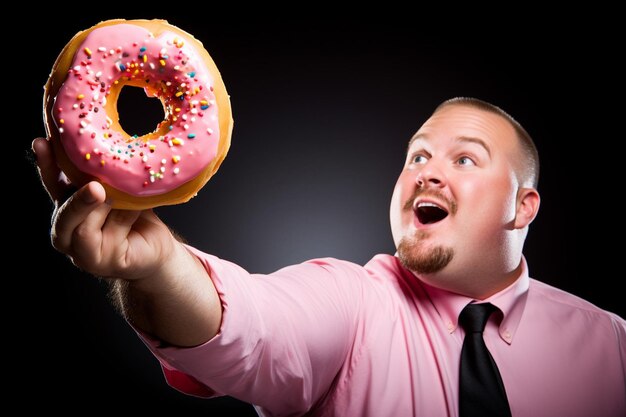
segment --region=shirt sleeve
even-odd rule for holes
[[[318,259],[282,269],[269,275],[250,274],[237,265],[188,247],[202,262],[212,279],[221,300],[223,312],[219,333],[206,343],[193,348],[182,348],[167,346],[138,330],[139,335],[160,362],[168,384],[183,392],[203,397],[229,395],[262,408],[269,415],[285,415],[304,412],[323,399],[347,358],[354,342],[363,283],[366,273],[362,266],[334,259]]]

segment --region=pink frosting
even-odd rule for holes
[[[91,31],[77,51],[67,77],[55,98],[52,115],[60,134],[60,140],[69,158],[78,169],[99,179],[117,189],[135,196],[144,196],[164,194],[195,178],[216,156],[220,137],[217,107],[213,90],[214,80],[195,48],[174,32],[165,32],[156,38],[145,28],[128,23],[101,27]],[[103,108],[113,85],[117,83],[126,84],[128,80],[141,81],[148,95],[160,97],[165,107],[167,133],[148,142],[144,137],[130,137],[124,132],[112,128],[112,121]]]

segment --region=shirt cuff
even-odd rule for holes
[[[193,377],[181,371],[176,369],[165,360],[159,353],[163,346],[163,342],[145,333],[133,326],[129,323],[133,328],[144,343],[159,361],[165,379],[169,386],[185,394],[203,398],[210,398],[220,396],[216,392],[206,385],[200,382]],[[170,347],[170,349],[176,349],[183,350],[186,348],[176,348]]]

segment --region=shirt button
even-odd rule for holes
[[[450,320],[447,324],[447,329],[451,332],[453,331],[454,327],[453,323]]]
[[[507,330],[505,330],[504,334],[504,338],[508,341],[512,340],[511,339],[511,333]]]

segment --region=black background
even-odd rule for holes
[[[7,305],[18,304],[6,313],[8,358],[14,390],[28,400],[17,402],[24,410],[42,406],[52,411],[135,410],[223,415],[255,415],[250,407],[231,399],[203,400],[182,395],[165,385],[157,362],[106,300],[106,285],[79,271],[49,245],[49,216],[52,208],[26,155],[32,138],[44,135],[41,108],[42,89],[57,54],[75,33],[107,18],[164,18],[201,40],[218,65],[231,96],[235,123],[231,151],[217,174],[190,203],[156,210],[168,224],[200,249],[235,262],[250,271],[264,273],[314,257],[331,256],[364,263],[376,253],[394,253],[388,221],[388,203],[403,162],[406,142],[439,102],[454,96],[474,96],[497,104],[517,118],[533,136],[541,153],[541,211],[531,228],[525,251],[532,277],[564,289],[625,317],[626,309],[617,289],[624,277],[620,263],[622,218],[619,200],[622,178],[623,104],[612,104],[623,84],[616,58],[622,52],[606,14],[601,18],[585,11],[575,18],[529,12],[482,19],[391,10],[369,13],[367,17],[339,16],[329,10],[310,11],[303,5],[303,11],[282,10],[289,16],[243,18],[238,13],[199,12],[189,5],[187,13],[115,13],[80,10],[82,18],[52,16],[31,21],[36,41],[26,42],[24,64],[19,62],[8,71],[19,81],[8,80],[11,103],[17,97],[18,128],[11,131],[6,161],[18,161],[18,176],[6,175],[12,202],[4,237],[13,244],[8,261],[18,272],[5,275],[12,286],[6,291]],[[147,129],[132,112],[122,112],[129,129]],[[18,43],[5,49],[10,62],[22,45]]]

